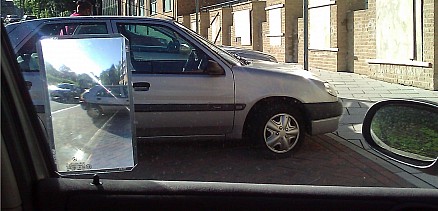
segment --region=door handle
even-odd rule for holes
[[[101,100],[101,98],[99,97],[97,97],[97,100]]]
[[[137,82],[133,83],[134,92],[135,91],[148,91],[150,87],[150,83],[146,82]]]

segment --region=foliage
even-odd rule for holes
[[[104,71],[100,74],[100,79],[102,84],[107,85],[115,85],[119,84],[120,80],[120,74],[121,76],[120,69],[121,68],[116,68],[113,64],[110,68]]]
[[[76,7],[74,1],[70,0],[14,0],[14,3],[18,8],[23,9],[24,14],[28,14],[35,15],[40,18],[66,16],[70,15],[75,8]]]
[[[434,158],[438,157],[438,122],[435,120],[438,119],[438,114],[410,107],[401,106],[385,107],[378,111],[373,119],[372,126],[373,132],[387,145],[393,148],[427,157]]]

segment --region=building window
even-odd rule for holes
[[[145,13],[144,0],[140,0],[139,3],[139,15],[141,16],[145,16]]]
[[[331,46],[330,42],[331,34],[331,22],[330,5],[333,4],[333,1],[327,0],[318,1],[316,0],[310,0],[309,3],[309,47],[312,49],[329,49]]]
[[[402,2],[395,0],[376,0],[376,46],[377,44],[376,53],[377,59],[402,60],[422,60],[421,51],[416,51],[422,47],[422,22],[421,11],[422,13],[421,2],[420,0]]]
[[[250,10],[241,10],[243,11],[238,11],[234,12],[233,18],[234,18],[233,22],[235,31],[235,36],[238,41],[240,37],[240,44],[243,45],[251,45],[251,23]]]
[[[271,47],[272,46],[277,46],[281,45],[283,33],[282,32],[282,9],[283,5],[279,4],[281,5],[276,5],[266,8],[267,11],[268,9],[269,29],[269,34],[267,35],[269,38]]]
[[[163,6],[164,4],[163,9],[163,11],[166,12],[172,11],[172,6],[173,0],[163,0]]]
[[[153,15],[157,14],[157,0],[151,0],[151,7],[150,14]]]

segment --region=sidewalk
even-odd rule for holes
[[[421,99],[438,102],[438,91],[434,91],[424,90],[419,88],[389,83],[372,79],[366,76],[353,73],[339,72],[333,72],[317,69],[311,69],[310,71],[322,79],[327,81],[334,85],[343,104],[344,112],[339,124],[339,128],[334,134],[361,148],[366,150],[371,153],[375,154],[374,151],[370,151],[369,147],[364,141],[362,134],[362,125],[364,117],[368,109],[376,102],[383,100],[396,98]],[[401,168],[409,174],[418,178],[438,188],[438,176],[433,176],[425,174],[415,169],[392,163]]]

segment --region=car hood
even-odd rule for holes
[[[249,64],[235,69],[239,69],[252,72],[264,73],[268,74],[270,73],[275,75],[280,74],[297,76],[305,78],[319,81],[324,82],[312,73],[303,69],[301,65],[294,63],[279,63],[260,61],[254,61]]]

